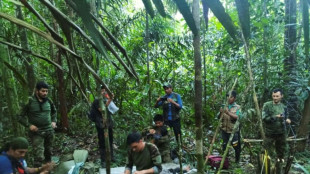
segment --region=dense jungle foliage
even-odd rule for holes
[[[183,102],[181,114],[184,155],[184,162],[198,168],[198,173],[210,168],[201,168],[218,124],[217,114],[221,106],[226,103],[226,93],[231,90],[235,81],[234,90],[238,92],[237,103],[242,106],[241,133],[243,139],[261,139],[263,135],[261,124],[261,110],[264,102],[271,100],[271,92],[275,87],[284,89],[284,102],[288,107],[293,126],[288,132],[288,136],[304,139],[290,142],[290,148],[296,150],[294,164],[301,164],[300,172],[310,171],[309,154],[310,87],[309,28],[309,0],[186,0],[42,0],[33,1],[0,0],[0,77],[1,81],[0,120],[0,146],[13,136],[27,136],[27,131],[17,121],[20,111],[33,93],[35,83],[40,80],[44,80],[50,85],[49,96],[56,104],[58,117],[54,148],[55,158],[61,158],[77,149],[87,149],[90,154],[89,160],[97,162],[99,158],[97,134],[94,124],[87,117],[90,105],[97,96],[101,85],[106,86],[109,93],[115,96],[113,100],[120,110],[114,116],[114,147],[117,160],[112,166],[123,166],[126,153],[126,135],[133,130],[141,131],[152,124],[152,117],[163,110],[154,108],[155,100],[164,94],[163,83],[171,83],[175,92],[181,95]],[[258,171],[257,157],[261,149],[261,143],[242,145],[242,166],[234,166],[231,170],[237,173],[247,173],[247,171]],[[214,151],[221,152],[221,140],[219,135],[214,144]],[[172,135],[171,147],[178,147]],[[31,155],[27,156],[29,162],[31,165]]]

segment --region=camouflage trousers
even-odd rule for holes
[[[32,144],[33,154],[34,163],[34,167],[39,167],[44,163],[49,162],[51,161],[52,153],[52,146],[54,139],[54,131],[43,131],[41,132],[29,132],[29,136]]]
[[[166,151],[162,152],[159,153],[161,153],[162,163],[168,163],[172,161],[170,154],[170,151]]]
[[[286,136],[285,134],[267,135],[266,133],[266,136],[264,140],[263,145],[264,149],[267,150],[269,156],[270,156],[273,158],[278,157],[276,158],[284,159],[285,156],[287,152],[287,147]],[[276,155],[274,152],[273,148],[275,148]]]

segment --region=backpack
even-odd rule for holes
[[[96,122],[96,112],[95,114],[96,110],[95,112],[93,104],[90,109],[87,113],[87,115],[90,121],[95,122]]]

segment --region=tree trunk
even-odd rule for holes
[[[252,86],[253,94],[253,100],[255,105],[255,109],[257,114],[257,118],[259,122],[259,126],[261,138],[262,137],[264,140],[265,136],[262,121],[261,113],[258,102],[255,86],[255,83],[251,66],[251,57],[249,52],[248,43],[242,35],[243,40],[244,44],[244,48],[246,55],[247,66],[248,70],[249,76],[250,85]]]
[[[260,106],[258,107],[262,108],[263,107],[263,103],[269,99],[270,95],[269,96],[268,81],[268,61],[267,61],[269,57],[268,37],[269,37],[267,32],[268,32],[267,26],[265,25],[264,24],[263,31],[263,46],[264,52],[263,50],[264,55],[263,64],[263,77],[263,94],[260,101]],[[263,2],[262,8],[263,12],[263,16],[267,19],[267,0],[262,0]]]
[[[111,172],[111,152],[109,139],[108,134],[109,136],[109,129],[107,112],[108,112],[107,108],[103,100],[101,93],[99,91],[98,97],[99,101],[99,105],[101,109],[102,108],[103,125],[104,129],[105,145],[106,157],[105,156],[106,164],[106,174],[110,174]]]
[[[284,82],[286,89],[286,94],[288,114],[289,117],[292,121],[292,125],[298,125],[300,120],[300,115],[298,112],[298,99],[295,93],[295,89],[299,86],[297,86],[293,84],[297,84],[296,59],[296,44],[297,46],[296,37],[296,0],[285,0],[285,25],[284,48],[285,52],[284,67]]]
[[[150,87],[151,86],[150,79],[151,79],[150,74],[150,67],[149,63],[150,65],[149,49],[149,44],[148,46],[150,38],[149,27],[149,22],[148,13],[146,12],[146,25],[145,34],[146,32],[145,37],[146,35],[145,39],[146,45],[147,63],[147,82],[149,86]],[[151,87],[150,89],[149,87],[148,93],[148,102],[149,108],[153,108],[151,106]],[[152,121],[151,122],[152,124]]]
[[[308,130],[309,132],[310,113],[310,91],[308,90],[309,95],[307,99],[304,103],[303,115],[301,121],[300,120],[300,125],[298,129],[297,136],[298,138],[302,138],[307,136],[308,134],[309,136]],[[298,142],[297,145],[296,150],[300,152],[305,151],[306,143],[306,141],[300,141],[302,142]],[[309,87],[310,85],[310,81],[308,85]]]
[[[11,71],[4,67],[2,70],[3,81],[5,93],[5,98],[7,105],[7,117],[10,117],[8,121],[9,121],[8,124],[13,124],[7,127],[13,126],[13,132],[15,136],[23,136],[21,126],[17,121],[17,115],[19,110],[18,99],[15,82],[14,78]],[[1,44],[0,45],[0,56],[1,60],[0,62],[1,64],[5,61],[9,63],[10,65],[10,60],[9,51],[7,47]]]
[[[27,53],[23,52],[22,53],[22,54],[26,61],[23,62],[25,62],[24,65],[27,73],[26,73],[28,85],[28,93],[29,96],[33,95],[34,89],[36,83],[36,79],[34,71],[32,66],[31,65],[32,60],[30,58]],[[17,26],[19,27],[19,32],[21,40],[21,47],[26,50],[30,50],[29,48],[27,36],[25,29],[25,28]],[[17,5],[16,8],[16,14],[17,18],[24,21],[23,15],[22,13],[21,6]],[[28,94],[27,93],[23,93],[26,94]]]
[[[193,16],[195,23],[196,27],[198,31],[194,36],[193,40],[194,50],[194,56],[195,78],[195,102],[194,106],[195,110],[195,123],[196,129],[195,127],[196,133],[195,131],[196,137],[196,150],[197,166],[198,172],[196,172],[201,174],[204,173],[203,149],[202,124],[202,80],[201,65],[202,67],[201,61],[200,40],[200,19],[199,15],[200,13],[199,4],[199,0],[194,0],[193,3]]]
[[[66,133],[67,131],[68,133],[69,125],[69,124],[67,112],[67,102],[65,92],[65,91],[64,72],[57,68],[56,71],[58,81],[58,85],[57,89],[59,101],[59,110],[61,117],[61,119],[62,131]],[[59,49],[56,56],[56,61],[58,64],[62,66],[61,53],[60,49]]]
[[[208,30],[208,19],[209,7],[208,7],[206,2],[204,1],[202,1],[203,11],[203,13],[205,24],[203,28],[203,43],[202,41],[203,47],[203,67],[204,73],[203,77],[204,81],[203,88],[204,88],[203,93],[204,104],[203,108],[206,108],[207,104],[207,86],[206,63],[206,43],[207,45],[206,38],[206,33]],[[203,116],[203,118],[206,118],[207,114],[205,113]]]
[[[302,13],[303,25],[304,37],[305,53],[305,67],[308,71],[310,67],[309,48],[309,8],[307,0],[302,0]]]
[[[244,45],[244,49],[246,57],[247,65],[249,76],[250,85],[252,85],[253,95],[253,99],[258,118],[260,131],[261,137],[263,138],[265,137],[263,128],[261,114],[257,97],[256,93],[254,77],[253,78],[253,73],[251,65],[251,58],[249,50],[250,27],[248,24],[249,18],[249,9],[247,0],[236,0],[236,3],[238,11],[239,20],[241,25],[242,33],[242,40]]]
[[[67,102],[65,92],[65,84],[64,75],[63,71],[58,68],[56,68],[57,80],[58,82],[57,91],[59,102],[59,111],[61,119],[61,128],[63,132],[67,133],[69,129],[69,124],[67,112]],[[56,55],[53,55],[54,53],[51,45],[51,52],[52,56],[50,56],[55,58],[55,62],[61,66],[62,66],[62,61],[61,56],[62,56],[61,52],[62,52],[61,48],[58,48],[57,51]],[[54,30],[58,33],[58,24],[57,26],[55,19],[53,22],[53,26]],[[53,0],[52,3],[54,3]]]

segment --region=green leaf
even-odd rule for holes
[[[147,12],[151,17],[152,18],[154,18],[155,15],[154,12],[151,1],[149,0],[142,0],[144,5]]]
[[[207,4],[214,14],[218,19],[227,31],[231,37],[235,40],[237,40],[236,35],[237,37],[237,31],[235,26],[230,16],[226,13],[224,8],[222,4],[219,0],[205,0]]]
[[[174,0],[174,1],[177,5],[178,8],[180,12],[183,16],[187,24],[193,33],[194,35],[198,33],[198,31],[195,23],[194,20],[193,16],[189,7],[186,1],[184,0]]]
[[[154,4],[156,8],[162,17],[166,17],[166,14],[164,6],[161,0],[152,0],[152,1]]]

